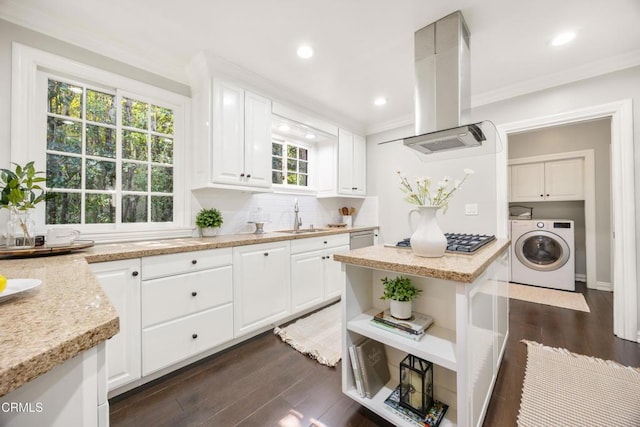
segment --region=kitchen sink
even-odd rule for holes
[[[279,230],[275,232],[293,234],[300,234],[317,232],[326,231],[325,229],[313,228],[300,228],[302,229],[294,230],[293,229],[287,230]]]

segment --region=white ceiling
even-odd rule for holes
[[[187,84],[186,66],[199,51],[218,56],[256,73],[300,98],[301,105],[316,106],[318,111],[330,110],[368,133],[411,120],[413,112],[413,36],[414,31],[458,9],[462,11],[471,33],[471,73],[472,105],[479,105],[582,78],[640,64],[640,0],[536,0],[234,0],[109,0],[0,0],[0,17],[7,20]],[[574,42],[560,48],[552,48],[547,44],[553,35],[568,28],[579,33]],[[295,55],[296,47],[303,42],[311,44],[317,54],[305,62]],[[389,99],[383,108],[373,106],[373,98],[381,95]]]

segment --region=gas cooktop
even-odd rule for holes
[[[470,254],[475,252],[485,245],[496,239],[494,235],[469,234],[457,233],[445,233],[445,237],[447,238],[447,252],[465,253]],[[394,247],[405,248],[410,248],[410,238],[406,238],[397,243]]]

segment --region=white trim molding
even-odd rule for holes
[[[544,116],[496,126],[500,136],[505,142],[509,133],[525,131],[607,117],[611,117],[611,187],[616,191],[612,191],[613,215],[612,219],[614,236],[613,245],[612,288],[614,292],[614,334],[621,338],[633,341],[639,341],[638,318],[638,302],[636,248],[636,221],[634,168],[633,109],[631,98],[618,101],[589,107],[548,116]],[[498,206],[507,206],[508,190],[506,179],[498,181]],[[504,175],[508,160],[505,149],[497,155],[497,171]],[[508,220],[507,213],[499,212],[499,224],[503,229],[507,229]]]

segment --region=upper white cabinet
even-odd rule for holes
[[[554,201],[579,200],[584,200],[584,162],[582,158],[566,159],[532,163],[516,164],[509,166],[510,184],[510,202]]]
[[[365,138],[342,129],[340,128],[338,142],[338,193],[345,195],[355,195],[362,196],[366,195],[366,143]]]
[[[106,342],[108,386],[109,391],[141,378],[140,315],[140,259],[127,260],[107,262],[92,264],[91,268],[110,301],[119,314],[120,332]]]
[[[214,79],[213,84],[212,122],[211,179],[213,184],[226,184],[253,187],[271,187],[270,175],[271,147],[271,101],[226,81]]]

